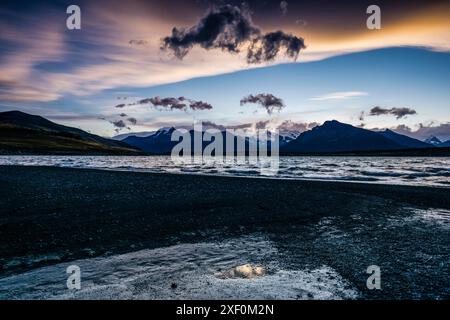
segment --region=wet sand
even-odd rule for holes
[[[187,243],[210,242],[263,233],[276,244],[278,252],[284,252],[284,263],[292,267],[302,263],[313,267],[330,266],[360,290],[364,290],[365,280],[358,277],[365,274],[365,267],[376,262],[386,265],[392,277],[391,292],[377,293],[373,298],[442,298],[449,294],[447,287],[448,267],[450,231],[447,227],[446,213],[450,208],[449,188],[380,185],[359,183],[281,180],[189,175],[179,175],[45,167],[1,166],[0,171],[0,278],[40,267],[80,259],[108,256]],[[433,215],[434,209],[444,213],[444,227],[416,220],[406,227],[404,223],[411,217]],[[405,279],[417,277],[417,269],[426,277],[415,281],[416,289],[405,283]]]

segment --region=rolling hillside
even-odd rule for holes
[[[97,154],[101,155],[106,154],[118,154],[130,155],[142,153],[137,148],[130,146],[123,142],[112,140],[88,133],[82,130],[57,124],[42,117],[17,111],[0,112],[0,154]]]

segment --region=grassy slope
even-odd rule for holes
[[[131,154],[139,154],[136,150],[123,144],[117,143],[117,146],[104,144],[100,141],[91,140],[87,140],[75,134],[62,132],[56,132],[23,128],[6,124],[0,124],[0,154]]]

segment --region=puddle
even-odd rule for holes
[[[266,273],[266,268],[262,266],[254,266],[250,264],[246,264],[238,266],[237,266],[221,273],[216,274],[217,277],[221,279],[230,279],[237,278],[252,279],[252,278],[264,276]]]
[[[79,260],[69,263],[62,263],[37,269],[21,274],[0,279],[0,298],[5,299],[350,299],[358,297],[357,291],[333,269],[325,265],[319,268],[298,270],[287,270],[280,266],[278,250],[270,240],[258,234],[231,239],[221,242],[185,244],[149,250],[145,250],[107,257]],[[81,290],[69,291],[66,287],[67,276],[66,269],[70,265],[78,265],[81,270]]]

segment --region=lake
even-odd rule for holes
[[[286,179],[327,180],[412,185],[450,186],[450,158],[440,157],[324,157],[317,156],[299,157],[280,157],[277,166],[261,170],[260,166],[253,161],[238,160],[234,159],[222,161],[212,158],[206,158],[202,161],[197,161],[178,163],[173,161],[170,156],[0,156],[0,165],[53,166],[61,167],[90,168],[136,171],[161,172],[175,173],[259,177],[268,177]]]

